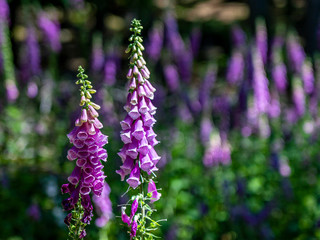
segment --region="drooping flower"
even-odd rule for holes
[[[75,161],[76,165],[72,173],[68,178],[69,183],[63,184],[61,189],[62,193],[67,193],[71,196],[66,199],[62,203],[65,210],[69,211],[73,209],[76,211],[80,211],[78,215],[80,219],[70,218],[69,214],[64,221],[68,224],[70,224],[71,220],[77,221],[81,221],[83,224],[76,224],[76,226],[82,226],[85,224],[89,224],[93,215],[93,208],[89,194],[91,191],[97,197],[101,196],[103,189],[105,176],[102,170],[104,166],[101,164],[100,160],[107,161],[107,153],[103,146],[108,142],[108,138],[99,131],[103,126],[101,122],[97,119],[99,115],[97,111],[100,107],[100,106],[91,101],[92,96],[90,95],[96,92],[91,86],[91,82],[87,80],[87,75],[85,75],[82,67],[79,67],[79,74],[77,75],[80,79],[75,83],[82,84],[81,91],[81,97],[80,106],[82,106],[81,112],[75,122],[75,128],[67,135],[73,146],[68,152],[67,157],[69,161]],[[79,237],[84,237],[86,234],[84,228]]]
[[[138,20],[133,20],[131,30],[133,33],[129,40],[132,41],[126,52],[130,53],[130,68],[127,75],[130,83],[129,86],[129,93],[127,98],[127,102],[124,108],[127,112],[127,116],[125,118],[120,124],[122,128],[120,136],[124,144],[124,145],[118,154],[121,158],[123,164],[117,172],[123,181],[128,174],[127,183],[133,188],[137,188],[141,183],[140,179],[141,171],[145,172],[149,175],[153,172],[158,170],[156,166],[160,158],[153,147],[159,143],[156,139],[156,135],[153,130],[153,126],[156,121],[154,115],[156,112],[156,107],[151,103],[154,97],[154,93],[156,90],[149,81],[150,73],[146,65],[146,63],[142,55],[144,48],[141,43],[143,39],[139,36],[142,28]]]
[[[148,193],[152,194],[151,195],[151,200],[150,202],[152,203],[160,199],[161,195],[162,194],[158,192],[155,184],[153,180],[151,179],[148,184]]]
[[[122,207],[121,210],[121,217],[123,222],[127,224],[130,229],[130,235],[131,239],[136,236],[137,226],[137,222],[135,218],[135,215],[137,211],[139,202],[139,198],[135,198],[132,203],[131,208],[131,212],[130,217],[125,213],[126,207]]]
[[[93,201],[97,210],[96,210],[99,216],[100,217],[96,219],[95,223],[98,227],[102,227],[106,225],[112,216],[112,203],[109,197],[111,190],[109,186],[106,182],[104,182],[104,186],[100,197],[99,197],[95,195],[93,197]]]
[[[104,82],[109,86],[111,86],[115,84],[116,80],[116,76],[118,68],[118,58],[116,54],[115,53],[113,54],[108,54],[108,57],[107,55],[106,60],[104,66]]]
[[[42,12],[38,17],[38,24],[40,29],[42,30],[44,37],[48,44],[50,48],[53,52],[58,52],[61,50],[60,33],[60,27],[59,23],[57,19],[51,19],[49,15],[45,12]]]

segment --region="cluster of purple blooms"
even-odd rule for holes
[[[130,81],[129,88],[129,93],[127,98],[127,102],[124,108],[127,112],[127,115],[124,120],[120,122],[122,129],[121,136],[124,146],[118,153],[122,160],[123,164],[117,172],[123,181],[126,175],[130,175],[126,182],[134,189],[141,185],[140,178],[140,174],[141,170],[145,171],[149,176],[153,172],[158,170],[156,166],[160,158],[153,147],[159,143],[156,139],[156,135],[153,130],[153,126],[156,121],[153,116],[156,112],[156,108],[152,103],[154,96],[155,89],[148,80],[150,77],[150,73],[143,58],[141,51],[145,48],[141,45],[139,41],[136,45],[132,45],[132,50],[131,65],[127,77]]]
[[[100,107],[96,104],[90,101],[91,94],[95,92],[83,72],[83,70],[80,66],[78,77],[83,78],[77,81],[78,84],[82,83],[84,88],[81,89],[81,99],[80,106],[82,106],[81,115],[75,120],[75,127],[68,135],[70,142],[74,145],[68,152],[67,158],[71,161],[76,161],[76,165],[72,173],[68,178],[69,183],[62,185],[62,193],[67,193],[71,196],[63,201],[63,206],[66,211],[73,210],[80,199],[84,212],[81,220],[84,224],[89,224],[93,215],[92,212],[93,208],[89,194],[91,192],[96,196],[101,196],[104,186],[104,182],[105,176],[102,170],[104,166],[99,160],[106,161],[108,156],[106,151],[103,147],[108,141],[107,136],[101,133],[100,130],[103,126],[101,122],[97,119],[99,115],[97,111]],[[65,219],[65,223],[69,225],[72,219],[72,213],[69,213]]]
[[[150,76],[150,72],[146,66],[142,53],[144,49],[140,35],[142,28],[140,21],[133,19],[131,30],[134,34],[128,39],[132,42],[125,52],[130,53],[130,67],[127,76],[129,83],[129,93],[127,98],[127,102],[124,108],[127,112],[125,119],[120,123],[122,130],[120,135],[124,145],[118,154],[122,160],[122,166],[116,171],[121,177],[122,182],[128,174],[129,176],[126,181],[134,190],[143,182],[148,181],[148,195],[150,195],[151,203],[160,199],[161,195],[158,191],[154,182],[149,176],[158,170],[157,165],[160,158],[153,147],[159,143],[156,139],[156,135],[153,130],[153,126],[157,120],[153,117],[156,112],[156,108],[152,103],[156,89],[152,85],[149,81]],[[137,233],[139,216],[135,215],[138,208],[140,197],[143,202],[145,200],[143,195],[137,195],[133,201],[131,208],[131,213],[130,217],[126,215],[125,211],[126,207],[122,207],[122,221],[127,224],[130,229],[130,234],[131,238],[135,237]],[[143,170],[147,175],[142,172]]]

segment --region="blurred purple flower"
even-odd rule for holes
[[[305,58],[305,54],[304,50],[300,44],[297,39],[297,36],[292,33],[288,36],[287,41],[287,52],[290,65],[291,68],[294,73],[299,73],[301,69],[303,62]]]
[[[179,74],[180,74],[182,80],[186,82],[189,82],[191,78],[193,61],[192,50],[186,47],[180,35],[178,30],[178,26],[176,20],[173,15],[169,14],[167,14],[165,21],[166,30],[168,40],[168,44],[169,48],[171,51],[177,65]]]
[[[203,160],[203,164],[207,167],[211,167],[216,166],[219,164],[226,165],[230,164],[231,160],[231,154],[229,145],[227,142],[223,142],[218,134],[213,134],[210,140],[210,142],[205,152],[205,154]]]
[[[301,85],[302,85],[301,80],[295,76],[293,78],[293,101],[295,108],[296,113],[298,117],[300,117],[304,115],[305,111],[305,98],[304,91]]]
[[[8,4],[6,0],[0,0],[0,22],[3,21],[7,21],[8,23],[9,19],[10,11]]]
[[[192,75],[193,59],[192,52],[189,50],[191,49],[185,49],[187,50],[180,51],[178,55],[176,57],[176,62],[181,79],[182,80],[187,83],[190,82]]]
[[[267,113],[270,102],[270,95],[268,87],[268,80],[265,73],[263,64],[262,59],[259,53],[260,52],[255,51],[255,53],[253,56],[253,60],[254,68],[253,77],[254,103],[255,110],[256,110],[258,115],[265,113]]]
[[[312,70],[311,62],[307,60],[305,60],[302,67],[301,75],[304,85],[304,90],[307,94],[311,94],[314,90],[314,81],[315,83],[313,68]]]
[[[230,59],[229,60],[228,64],[226,77],[227,81],[231,84],[239,84],[239,82],[243,79],[244,73],[244,58],[240,50],[234,50]]]
[[[155,24],[151,31],[149,33],[149,37],[148,41],[146,45],[146,50],[149,57],[149,58],[155,62],[160,58],[163,44],[163,28],[162,24],[158,23],[156,24]]]
[[[27,32],[27,37],[26,39],[24,51],[22,52],[21,67],[21,77],[23,81],[28,81],[33,77],[41,72],[40,63],[40,51],[38,41],[37,41],[35,29],[31,27],[28,27]]]
[[[41,216],[40,209],[38,204],[32,204],[28,207],[27,211],[27,215],[31,218],[36,221],[39,221]]]
[[[96,210],[98,214],[99,218],[97,218],[95,224],[100,228],[105,226],[108,222],[112,216],[112,203],[109,197],[111,190],[109,186],[106,182],[104,182],[104,186],[100,197],[99,197],[95,195],[93,197],[93,201],[96,207]]]
[[[240,26],[236,25],[235,24],[232,28],[231,32],[232,42],[235,48],[237,48],[245,45],[246,40],[246,36],[244,31],[242,30]]]
[[[268,108],[268,114],[270,118],[277,118],[279,117],[281,112],[281,108],[279,98],[276,92],[273,92],[271,96],[271,100]]]
[[[284,93],[285,89],[286,91],[287,84],[287,80],[286,76],[287,74],[286,67],[284,63],[278,63],[272,67],[272,77],[275,82],[275,84],[277,88],[280,93]]]
[[[256,24],[256,45],[259,52],[261,56],[263,64],[266,64],[267,62],[268,45],[267,32],[266,28],[265,21],[261,19],[259,19]]]
[[[12,103],[13,102],[17,99],[19,95],[19,91],[15,83],[16,82],[11,81],[7,81],[9,82],[6,82],[6,92],[8,101]]]
[[[201,122],[200,129],[200,138],[202,143],[205,144],[209,142],[211,133],[213,128],[212,122],[209,118],[205,117],[204,117]]]
[[[167,39],[169,48],[172,52],[174,56],[176,56],[180,54],[180,52],[184,51],[185,46],[183,41],[179,33],[178,29],[178,25],[175,17],[170,13],[168,13],[165,18],[165,23]]]
[[[38,92],[38,88],[37,84],[33,81],[32,81],[28,83],[27,90],[27,95],[29,98],[33,98],[37,96]]]
[[[280,165],[279,170],[280,174],[284,177],[286,177],[290,176],[291,172],[291,169],[287,162],[288,161],[283,160],[281,162],[280,160]]]
[[[102,69],[104,65],[104,61],[105,61],[103,48],[102,41],[102,37],[99,35],[95,35],[93,41],[92,51],[91,56],[91,68],[93,72],[100,72]]]
[[[200,28],[193,28],[191,34],[190,39],[190,43],[193,56],[193,57],[197,56],[201,45],[202,33]]]
[[[38,17],[38,24],[44,35],[45,39],[48,43],[49,46],[53,52],[58,52],[61,50],[60,33],[60,27],[59,23],[57,19],[52,20],[46,12],[42,12]]]
[[[204,110],[208,108],[209,106],[210,98],[210,94],[216,80],[216,74],[217,74],[216,70],[216,66],[212,66],[210,65],[207,70],[204,78],[199,89],[198,96],[199,102],[201,106],[202,110]]]
[[[118,67],[117,66],[117,62],[116,55],[115,54],[107,56],[106,61],[104,65],[104,82],[109,86],[111,86],[115,84],[116,80],[116,76]]]
[[[177,70],[175,66],[171,64],[169,64],[164,66],[164,74],[166,82],[170,91],[175,92],[179,87],[179,76]]]

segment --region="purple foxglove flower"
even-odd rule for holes
[[[270,104],[268,110],[268,114],[270,118],[275,118],[279,117],[281,112],[281,108],[279,98],[276,92],[274,91],[271,96],[271,99]]]
[[[136,198],[133,202],[131,208],[131,212],[130,219],[133,219],[134,216],[137,211],[138,207],[138,199]]]
[[[121,209],[121,217],[123,222],[128,224],[129,227],[131,223],[130,217],[125,213],[125,209],[127,208],[123,207]]]
[[[86,235],[86,231],[84,230],[82,230],[79,236],[79,239],[83,239]]]
[[[102,124],[96,125],[98,114],[94,108],[98,109],[101,107],[90,101],[91,95],[96,92],[92,87],[90,81],[88,81],[83,69],[79,66],[79,74],[77,75],[80,79],[75,83],[79,84],[83,84],[81,91],[81,99],[80,106],[82,106],[81,112],[75,123],[75,128],[67,135],[70,141],[74,145],[68,152],[67,157],[69,161],[75,161],[76,165],[72,173],[68,178],[69,183],[61,186],[62,193],[67,193],[71,196],[64,200],[63,203],[64,209],[68,211],[74,209],[81,196],[81,204],[84,210],[81,220],[84,224],[89,224],[93,215],[93,208],[89,194],[91,191],[96,198],[103,194],[105,176],[102,170],[104,166],[101,164],[100,160],[106,161],[107,155],[106,150],[102,148],[107,142],[107,137],[99,131],[101,130]],[[79,236],[79,238],[83,238],[86,234],[84,229]],[[70,224],[70,221],[67,216],[65,222]]]
[[[102,70],[104,63],[104,53],[102,43],[102,39],[100,35],[96,35],[93,40],[93,43],[91,57],[91,67],[92,71],[96,72],[100,72]]]
[[[162,194],[158,192],[155,184],[153,180],[151,179],[148,184],[148,193],[151,193],[151,199],[150,203],[152,203],[160,199],[161,195]]]
[[[8,82],[6,82],[6,88],[7,98],[10,103],[14,102],[18,97],[19,95],[19,91],[15,83],[16,82],[10,81]]]
[[[155,63],[160,58],[161,54],[162,47],[163,43],[163,28],[162,24],[158,23],[152,28],[152,29],[149,33],[149,37],[146,49],[147,49],[147,53],[150,59],[152,59]]]
[[[174,56],[176,56],[180,54],[180,52],[184,50],[184,43],[179,33],[178,29],[178,25],[176,20],[174,16],[170,13],[168,13],[165,19],[166,34],[168,41],[169,47],[172,52]]]
[[[257,21],[256,30],[256,42],[257,48],[261,56],[263,64],[266,64],[267,62],[268,45],[267,32],[264,20],[260,19]]]
[[[178,70],[182,80],[188,83],[191,80],[193,63],[193,57],[191,52],[190,49],[186,49],[186,50],[180,52],[176,57],[176,59]]]
[[[260,57],[259,52],[255,51],[253,62],[254,64],[253,80],[254,98],[254,102],[255,110],[257,111],[258,115],[265,113],[267,113],[269,104],[270,104],[270,95],[268,87],[268,80],[265,73],[261,56]]]
[[[287,84],[287,74],[286,67],[284,63],[279,63],[272,67],[272,77],[275,82],[275,84],[279,92],[282,93],[286,90]]]
[[[290,176],[291,172],[291,169],[287,162],[288,161],[280,161],[279,171],[280,173],[283,177],[287,177]]]
[[[210,167],[215,166],[219,164],[226,165],[230,164],[231,160],[231,154],[230,149],[228,143],[224,142],[218,134],[214,132],[214,133],[211,138],[210,142],[205,152],[204,158],[203,159],[203,163],[206,167]]]
[[[200,138],[203,144],[206,144],[210,139],[210,135],[213,128],[212,121],[208,118],[206,117],[202,119],[200,129]]]
[[[243,47],[246,41],[246,36],[243,30],[242,30],[240,26],[236,25],[235,24],[232,28],[231,36],[232,38],[232,42],[235,48],[241,47],[242,45]]]
[[[178,90],[179,86],[179,75],[177,70],[175,66],[173,65],[167,65],[165,66],[164,67],[164,74],[166,82],[170,91],[174,92],[174,91]]]
[[[307,60],[303,62],[305,63],[303,64],[301,73],[303,82],[304,84],[304,90],[307,94],[311,94],[314,90],[314,80],[315,82],[313,70],[310,61]]]
[[[0,0],[0,23],[1,21],[5,21],[9,22],[10,9],[9,8],[8,4],[6,0]]]
[[[111,191],[109,185],[105,182],[104,181],[104,186],[100,197],[99,197],[95,195],[93,197],[93,201],[96,207],[96,210],[98,214],[99,218],[96,219],[95,224],[100,228],[105,226],[111,218],[112,216],[112,205],[109,195]]]
[[[38,23],[39,27],[42,31],[46,41],[47,41],[49,46],[53,52],[58,52],[61,50],[60,33],[60,27],[59,23],[57,19],[50,19],[47,13],[43,12],[39,15],[38,19]]]
[[[238,49],[234,50],[228,64],[227,73],[226,78],[229,83],[233,84],[237,84],[243,79],[244,73],[244,59],[243,55]]]
[[[179,33],[176,20],[173,15],[169,14],[166,17],[165,21],[165,25],[167,30],[167,35],[169,48],[171,51],[173,55],[178,68],[178,71],[180,76],[183,81],[188,82],[190,81],[192,73],[193,58],[192,51],[191,49],[186,47]]]
[[[190,42],[192,53],[194,57],[199,54],[198,53],[200,48],[202,36],[202,33],[200,29],[198,28],[193,28],[191,34],[190,38]]]
[[[138,225],[136,221],[134,220],[131,225],[131,230],[130,235],[131,239],[136,236],[136,233]]]
[[[115,54],[109,56],[107,56],[106,61],[104,67],[104,81],[107,85],[111,86],[115,84],[116,80],[117,68],[117,60]]]
[[[154,97],[154,93],[156,90],[149,81],[150,73],[147,67],[144,59],[142,55],[144,48],[141,43],[136,40],[139,37],[135,37],[135,39],[130,38],[131,43],[126,51],[128,54],[130,51],[130,68],[128,72],[127,77],[130,83],[129,88],[129,92],[125,109],[127,111],[127,115],[123,121],[120,124],[122,128],[121,138],[124,143],[124,146],[118,154],[122,160],[122,165],[117,172],[121,177],[121,181],[125,179],[125,176],[129,175],[126,181],[134,189],[138,187],[141,183],[141,171],[145,171],[148,175],[157,170],[156,165],[160,158],[155,152],[154,147],[158,142],[155,137],[157,137],[153,130],[153,126],[156,121],[154,117],[156,110],[152,103]],[[132,24],[137,24],[137,20],[133,20]]]
[[[297,36],[292,33],[290,34],[289,35],[287,41],[287,52],[290,65],[291,68],[294,73],[299,73],[300,71],[305,58],[305,53],[303,48],[300,44],[297,38]]]
[[[207,70],[206,74],[199,89],[198,97],[202,110],[209,110],[207,109],[209,106],[210,94],[214,84],[216,80],[216,67],[214,66],[209,66]]]
[[[21,79],[26,82],[33,78],[36,74],[37,76],[41,72],[40,65],[40,53],[39,46],[34,28],[30,27],[28,27],[27,34],[24,51],[22,52],[21,57],[21,69],[20,76],[21,74]],[[27,94],[31,99],[33,94],[29,94],[31,95],[30,97],[28,93]],[[33,81],[33,86],[35,86],[35,84]],[[37,90],[36,92],[34,98],[37,94]]]

